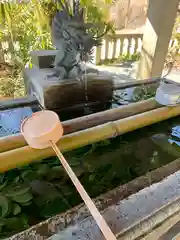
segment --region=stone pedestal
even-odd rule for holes
[[[112,100],[113,88],[113,80],[104,75],[88,75],[87,80],[87,98],[85,92],[85,86],[83,82],[76,80],[69,80],[60,81],[56,78],[46,79],[46,75],[52,73],[52,69],[44,69],[35,68],[31,69],[25,69],[24,74],[25,83],[28,95],[34,95],[42,106],[47,109],[60,110],[71,107],[75,105],[88,103],[93,103],[97,102],[102,103]]]
[[[34,67],[37,67],[41,69],[47,68],[51,68],[53,63],[55,59],[56,53],[57,55],[57,50],[39,50],[37,51],[33,51],[31,52],[31,56],[32,62]]]
[[[24,76],[26,89],[28,94],[36,97],[44,109],[50,109],[58,111],[77,108],[78,110],[83,108],[84,105],[91,105],[102,104],[106,103],[112,99],[113,91],[113,79],[108,76],[100,74],[88,74],[86,83],[77,80],[71,79],[66,79],[62,81],[55,77],[49,78],[45,76],[53,74],[52,64],[55,58],[57,50],[49,50],[47,51],[35,51],[31,52],[33,67],[32,69],[24,69]],[[87,89],[87,91],[84,90]]]

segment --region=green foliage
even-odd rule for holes
[[[176,66],[176,61],[178,65],[179,63],[179,59],[180,41],[180,14],[178,13],[176,18],[174,26],[171,40],[175,43],[168,49],[167,57],[166,55],[166,60],[164,66],[164,77],[165,77],[171,72],[173,67]]]
[[[49,49],[53,49],[52,42],[51,43],[50,24],[53,16],[56,11],[59,7],[58,4],[51,0],[34,0],[27,3],[0,3],[0,42],[7,41],[9,45],[9,49],[3,49],[4,54],[8,54],[12,57],[8,60],[16,71],[11,74],[11,76],[5,77],[0,75],[0,96],[15,97],[25,95],[21,72],[25,65],[31,67],[31,63],[30,52],[33,50]],[[112,27],[112,24],[107,21],[107,8],[100,7],[97,1],[82,0],[82,5],[86,7],[87,20],[91,22],[99,23],[99,33],[103,32],[106,26]]]
[[[2,23],[2,30],[0,36],[0,42],[8,42],[9,48],[3,50],[4,54],[8,54],[9,58],[7,60],[13,67],[12,71],[10,75],[6,76],[0,74],[0,82],[1,80],[0,89],[0,96],[11,97],[19,97],[25,94],[23,81],[21,72],[25,65],[31,65],[30,53],[32,50],[45,49],[52,49],[51,40],[49,31],[46,30],[44,26],[46,22],[42,16],[41,18],[41,22],[38,14],[39,6],[35,1],[31,1],[31,2],[27,4],[23,3],[19,4],[13,3],[0,3],[0,18]],[[43,26],[39,22],[44,23]]]
[[[3,3],[4,11],[5,9],[3,30],[1,38],[2,40],[6,40],[9,42],[10,48],[8,51],[11,54],[13,63],[17,63],[19,68],[25,65],[30,63],[30,57],[29,55],[30,51],[40,49],[51,49],[52,47],[51,45],[50,32],[48,28],[47,20],[44,14],[39,14],[42,13],[40,2],[36,1],[31,1],[33,2],[27,3],[15,4]],[[10,5],[10,7],[6,7]],[[16,45],[17,42],[17,47]]]
[[[38,223],[38,219],[45,219],[65,210],[70,208],[80,200],[78,195],[74,202],[70,203],[66,200],[66,196],[72,197],[72,196],[76,191],[69,182],[68,177],[64,171],[63,167],[59,164],[59,160],[56,158],[51,158],[44,161],[14,169],[0,175],[0,236],[8,236],[13,233],[18,232],[30,226],[31,224],[31,217],[37,218],[37,222],[32,224]],[[70,165],[74,170],[77,176],[81,176],[87,168],[82,164],[81,159],[86,156],[90,155],[100,148],[104,148],[110,144],[109,139],[90,146],[75,150],[66,154],[68,156]],[[63,188],[63,194],[61,193]]]
[[[51,158],[40,162],[14,169],[0,175],[0,236],[6,237],[29,227],[43,220],[65,211],[82,202],[80,197],[63,168],[60,164],[58,158]],[[69,163],[92,198],[96,197],[105,192],[146,173],[164,164],[165,158],[167,163],[177,158],[177,152],[167,151],[169,144],[166,140],[162,141],[160,137],[150,140],[148,134],[154,132],[152,125],[150,131],[143,129],[134,134],[131,133],[90,145],[65,153],[65,157],[67,158]],[[156,131],[161,131],[160,126],[158,126]],[[157,145],[160,150],[156,149],[153,145]]]
[[[25,204],[29,203],[30,204],[33,197],[29,186],[25,185],[20,182],[17,187],[14,183],[14,182],[9,180],[8,177],[4,174],[1,176],[5,176],[1,182],[0,189],[0,230],[1,234],[0,235],[4,236],[10,231],[19,231],[29,226],[27,221],[24,222],[23,217],[22,210]]]
[[[39,204],[40,212],[42,211],[41,218],[45,218],[47,215],[46,210],[46,204],[48,209],[49,214],[48,216],[53,216],[51,215],[58,212],[54,208],[51,214],[49,207],[49,203],[53,204],[55,199],[61,201],[61,196],[54,186],[49,186],[46,180],[50,171],[51,173],[51,180],[56,179],[59,173],[62,172],[62,166],[52,167],[52,171],[51,171],[51,167],[47,164],[41,163],[37,163],[37,164],[25,166],[24,167],[12,170],[0,175],[0,236],[9,236],[9,234],[20,231],[28,227],[30,223],[29,214],[25,215],[29,208],[30,209],[36,208],[36,202],[38,198],[41,204]],[[50,166],[52,163],[57,164],[56,159],[50,160]],[[37,184],[33,185],[39,178],[40,186]],[[56,167],[56,175],[53,171]],[[39,186],[41,190],[37,190]],[[36,190],[35,192],[34,187]]]
[[[176,18],[173,30],[172,37],[173,41],[175,38],[178,42],[179,45],[180,43],[180,33],[179,29],[180,25],[180,15],[178,14]]]
[[[133,97],[132,101],[135,102],[149,99],[150,98],[155,96],[156,92],[157,86],[153,85],[155,86],[149,86],[139,87],[135,88],[134,92],[133,93]]]
[[[124,54],[119,56],[118,58],[114,59],[106,59],[101,62],[102,64],[107,65],[121,63],[131,61],[138,61],[140,57],[140,53],[136,53],[132,54]]]
[[[86,10],[86,21],[88,22],[92,22],[98,24],[98,30],[97,35],[99,35],[100,36],[104,31],[106,27],[112,32],[110,33],[114,33],[113,22],[111,22],[107,19],[109,19],[109,8],[112,2],[112,0],[107,1],[105,0],[100,1],[88,0],[81,0],[82,7],[83,6]]]
[[[140,58],[140,53],[135,53],[133,54],[126,54],[119,56],[118,60],[119,58],[119,60],[124,62],[127,61],[138,61]]]
[[[23,82],[23,78],[22,77],[20,69],[19,71],[12,71],[12,73],[8,75],[0,77],[0,96],[3,97],[20,97],[25,95],[25,90]]]

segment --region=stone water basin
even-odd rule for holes
[[[180,164],[175,161],[180,155],[178,143],[180,142],[177,128],[180,124],[179,117],[150,126],[121,136],[103,141],[65,153],[65,155],[76,174],[91,197],[97,199],[96,202],[99,208],[103,210],[110,206],[152,184],[160,181],[170,174],[177,171]],[[56,158],[50,158],[34,164],[11,170],[1,175],[0,182],[1,195],[6,198],[4,202],[0,201],[0,205],[3,209],[4,203],[9,209],[13,209],[11,204],[20,206],[20,212],[15,215],[10,210],[3,216],[1,237],[14,235],[13,239],[17,239],[21,236],[30,238],[35,234],[40,234],[45,239],[49,238],[70,224],[73,224],[73,219],[75,218],[78,222],[88,216],[86,209],[78,206],[82,203],[81,199]],[[13,189],[15,184],[19,188],[15,193],[7,194],[9,188]],[[35,225],[32,229],[26,231],[18,236],[14,234],[28,228]],[[31,108],[31,111],[36,111],[39,107]],[[16,195],[18,191],[20,191],[18,196],[22,196],[18,200]],[[62,213],[59,217],[54,215]],[[27,188],[27,192],[24,189],[25,185]],[[68,209],[70,214],[65,213]],[[6,204],[9,199],[11,203]],[[118,102],[114,107],[119,106]],[[44,222],[39,225],[36,225],[40,222]],[[29,200],[27,197],[27,193],[29,194]],[[52,229],[52,223],[55,223]],[[79,213],[81,208],[82,214]],[[23,191],[26,193],[20,194]]]

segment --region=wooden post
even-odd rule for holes
[[[147,19],[144,31],[142,51],[139,65],[137,75],[137,79],[141,80],[142,79],[161,76],[163,69],[166,56],[168,49],[169,43],[172,33],[174,23],[177,11],[179,0],[149,0],[149,5],[147,15]]]
[[[2,44],[0,41],[0,63],[5,61],[4,54]]]
[[[99,46],[97,47],[96,48],[95,64],[97,65],[100,65],[101,61],[101,48],[103,47]]]

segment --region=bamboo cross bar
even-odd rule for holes
[[[140,128],[177,116],[180,115],[180,105],[175,107],[164,107],[160,108],[123,119],[117,121],[111,122],[91,128],[63,136],[57,144],[61,151],[63,152],[67,151],[103,140]],[[54,155],[54,151],[50,148],[42,150],[33,149],[27,146],[25,146],[20,148],[14,149],[6,152],[0,153],[0,172],[3,172],[21,165],[30,163],[31,162],[41,160],[49,157]]]
[[[113,109],[104,111],[102,112],[96,113],[81,117],[66,121],[62,122],[62,123],[64,130],[64,134],[68,134],[71,133],[88,128],[92,127],[112,121],[125,118],[133,115],[147,111],[161,107],[153,98],[150,99],[130,104]],[[15,135],[9,136],[1,138],[0,139],[0,153],[3,152],[17,148],[19,148],[27,145],[26,141],[25,141],[23,136],[21,134],[17,134]]]

